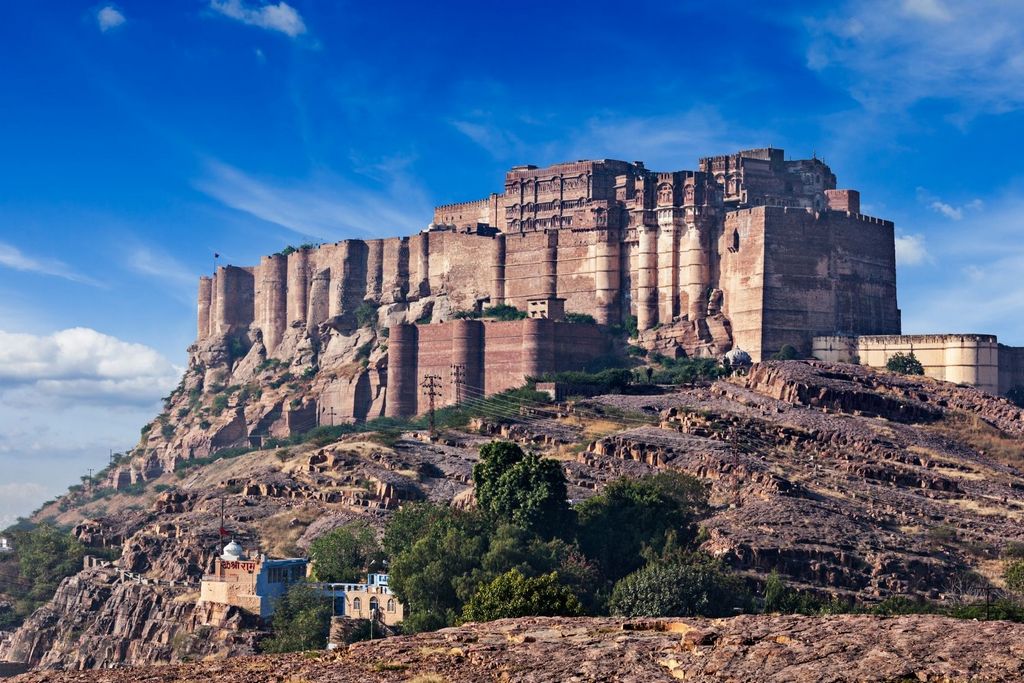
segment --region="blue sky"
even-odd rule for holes
[[[428,224],[432,204],[475,198],[498,190],[509,165],[604,157],[638,159],[661,171],[696,167],[696,157],[771,144],[798,158],[816,153],[833,167],[841,186],[861,189],[865,212],[897,221],[899,281],[905,332],[995,332],[1005,343],[1024,344],[1024,243],[1021,239],[1024,95],[1024,5],[993,0],[906,0],[808,3],[524,2],[515,3],[208,0],[89,2],[37,0],[4,4],[0,32],[0,374],[0,527],[104,463],[108,448],[129,448],[177,377],[194,334],[195,278],[211,269],[214,250],[243,265],[288,243],[401,234]]]

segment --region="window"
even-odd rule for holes
[[[738,251],[740,243],[740,238],[738,230],[734,230],[732,236],[732,251]]]
[[[389,599],[387,603],[387,611],[392,613],[395,612],[396,607],[395,600],[393,599]]]
[[[353,611],[357,612],[361,611],[361,599],[357,597],[352,599],[354,600],[352,602],[353,606]]]
[[[379,611],[379,603],[377,598],[371,598],[369,604],[370,612],[373,613]]]

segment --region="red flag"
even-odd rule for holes
[[[227,530],[223,527],[220,527],[219,532],[220,536],[223,537],[227,536],[228,534]]]

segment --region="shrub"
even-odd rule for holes
[[[560,583],[557,571],[531,578],[526,577],[516,568],[500,575],[491,582],[478,587],[472,598],[463,609],[462,620],[483,622],[498,619],[531,616],[577,616],[583,614],[582,605],[571,589]]]
[[[909,355],[901,352],[897,352],[886,361],[886,367],[889,371],[901,374],[910,375],[924,375],[924,367],[912,351]]]
[[[780,361],[796,360],[801,358],[801,356],[797,350],[791,345],[788,344],[781,347],[781,349],[776,353],[771,356],[772,360],[782,360]]]
[[[272,620],[273,636],[262,643],[262,649],[267,652],[287,652],[318,649],[323,649],[326,645],[332,611],[330,599],[322,595],[306,583],[301,581],[292,585],[285,594],[277,602]]]
[[[511,321],[525,319],[528,314],[511,305],[505,304],[498,304],[496,305],[483,308],[482,316],[486,318],[491,318],[503,321]]]
[[[738,577],[728,574],[719,562],[709,557],[696,555],[686,559],[658,560],[627,576],[615,584],[609,604],[612,614],[634,617],[685,616],[723,617],[743,609],[748,602],[742,582]]]
[[[143,426],[140,430],[141,435],[144,439],[152,429],[153,425],[154,424],[150,423]]]
[[[364,301],[357,308],[354,313],[358,327],[376,327],[378,319],[378,310],[376,305],[368,301]]]
[[[614,581],[638,569],[643,563],[642,552],[646,547],[660,554],[671,537],[679,544],[688,544],[697,537],[697,520],[708,510],[706,488],[700,480],[677,472],[668,471],[637,479],[623,477],[608,484],[602,493],[576,505],[579,544],[585,555],[595,561],[609,581]]]
[[[170,439],[174,434],[175,430],[173,425],[167,424],[161,425],[161,434],[164,439]]]
[[[659,354],[649,354],[649,359],[662,365],[664,369],[654,374],[653,381],[664,384],[689,384],[712,381],[728,374],[728,370],[713,359],[707,358],[693,358],[671,359]]]
[[[249,348],[243,340],[236,337],[230,339],[228,348],[229,358],[233,361],[244,357],[248,353]]]
[[[642,347],[630,344],[626,346],[626,355],[633,357],[646,357],[648,354],[648,350]]]
[[[317,369],[314,365],[310,365],[302,372],[301,377],[303,379],[310,379],[314,377],[317,373]]]
[[[1007,564],[1004,570],[1003,577],[1006,582],[1007,588],[1016,592],[1024,593],[1024,560],[1017,560]]]
[[[215,416],[219,416],[227,408],[229,399],[228,395],[223,393],[215,396],[212,402],[212,411]]]
[[[596,320],[591,314],[570,312],[565,314],[565,321],[569,323],[584,324],[596,324]]]

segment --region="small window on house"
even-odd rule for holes
[[[362,610],[361,609],[361,599],[357,597],[358,598],[354,598],[352,602],[353,606],[353,610],[357,612]]]
[[[740,237],[738,231],[734,229],[732,236],[732,251],[738,251],[740,244]]]
[[[395,612],[396,606],[395,600],[393,599],[389,599],[387,603],[387,611],[392,613]]]
[[[379,604],[377,598],[370,598],[369,608],[371,612],[379,611]]]

